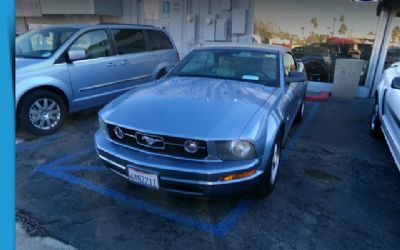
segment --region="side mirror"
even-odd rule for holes
[[[75,61],[80,60],[87,58],[85,50],[79,49],[73,49],[68,51],[68,56],[71,61]]]
[[[286,76],[285,79],[285,83],[290,84],[288,83],[295,82],[303,82],[307,80],[307,77],[305,73],[304,72],[292,71],[290,73],[289,71],[289,76]]]
[[[392,85],[390,86],[394,89],[400,90],[400,77],[395,77],[392,81]]]

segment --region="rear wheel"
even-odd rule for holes
[[[381,138],[382,136],[381,124],[379,116],[379,105],[377,100],[376,100],[373,107],[371,114],[370,123],[370,132],[373,137],[377,138]]]
[[[46,90],[37,90],[30,93],[23,98],[20,103],[18,111],[18,118],[20,123],[25,129],[34,134],[39,136],[43,135],[47,135],[53,133],[60,128],[67,114],[67,109],[64,100],[58,95],[50,91]]]
[[[275,186],[277,180],[281,158],[282,133],[280,131],[276,137],[274,144],[272,148],[272,153],[271,158],[269,161],[268,165],[263,173],[261,182],[257,185],[256,193],[261,196],[265,196],[272,192]]]

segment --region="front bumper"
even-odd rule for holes
[[[145,171],[149,171],[158,174],[160,189],[176,193],[194,196],[207,196],[205,197],[234,195],[248,191],[252,189],[260,182],[263,172],[259,167],[260,163],[259,159],[240,161],[204,161],[175,158],[159,155],[130,148],[126,146],[118,144],[105,137],[103,133],[99,130],[95,135],[95,141],[97,154],[107,165],[114,172],[128,179],[128,165],[136,167]],[[233,174],[243,173],[252,169],[256,170],[253,175],[243,178],[226,181],[222,181],[221,177]]]

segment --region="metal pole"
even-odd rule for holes
[[[366,86],[369,90],[371,96],[372,91],[375,87],[374,86],[376,81],[376,77],[378,65],[381,55],[383,44],[386,36],[388,36],[388,27],[390,16],[390,9],[383,9],[380,14],[377,28],[376,33],[375,40],[371,54],[370,61],[367,73]]]

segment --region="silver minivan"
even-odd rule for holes
[[[87,24],[75,25],[58,25],[42,28],[28,32],[16,38],[15,50],[15,98],[17,119],[19,124],[29,131],[37,135],[44,135],[52,133],[58,129],[68,114],[89,108],[103,105],[116,97],[140,84],[155,80],[166,74],[179,60],[179,54],[169,34],[163,30],[152,26],[142,25],[108,24]]]

